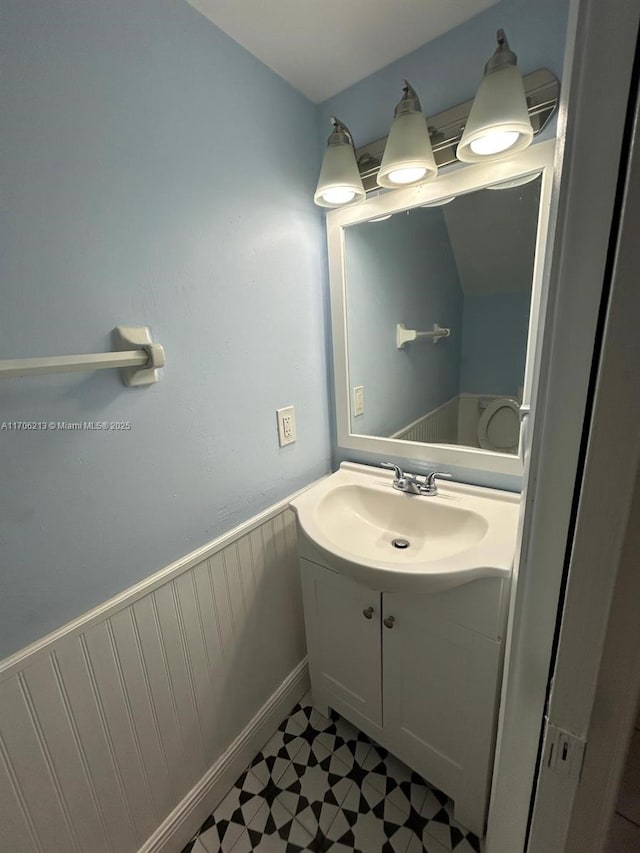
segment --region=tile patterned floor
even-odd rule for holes
[[[342,718],[327,719],[311,708],[308,695],[291,713],[210,817],[181,853],[248,853],[293,853],[297,851],[373,853],[482,853],[479,839],[454,821],[452,801]]]

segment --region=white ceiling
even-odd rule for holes
[[[492,5],[499,0],[269,0],[186,0],[242,46],[313,101],[319,103],[460,24]]]

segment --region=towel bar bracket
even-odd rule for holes
[[[148,353],[148,362],[140,366],[121,367],[121,373],[123,381],[127,386],[134,387],[157,383],[159,379],[158,370],[165,365],[165,355],[163,346],[152,341],[149,327],[119,326],[114,329],[115,350],[120,351],[125,351],[141,349]]]
[[[421,331],[406,329],[405,323],[398,323],[396,326],[396,345],[397,349],[404,349],[406,344],[410,342],[425,338],[430,338],[435,345],[441,338],[450,337],[450,329],[440,327],[438,323],[434,323],[432,331]]]

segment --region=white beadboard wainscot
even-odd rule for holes
[[[450,400],[407,425],[390,436],[392,438],[427,443],[456,443],[458,428],[457,424],[459,395]]]
[[[217,540],[187,556],[45,638],[0,663],[0,850],[12,853],[130,853],[137,851],[175,853],[186,843],[308,687],[308,680],[294,518],[285,500]]]

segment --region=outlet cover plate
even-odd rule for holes
[[[276,410],[278,430],[279,443],[281,447],[292,443],[296,441],[296,432],[295,413],[294,406],[289,406]]]

